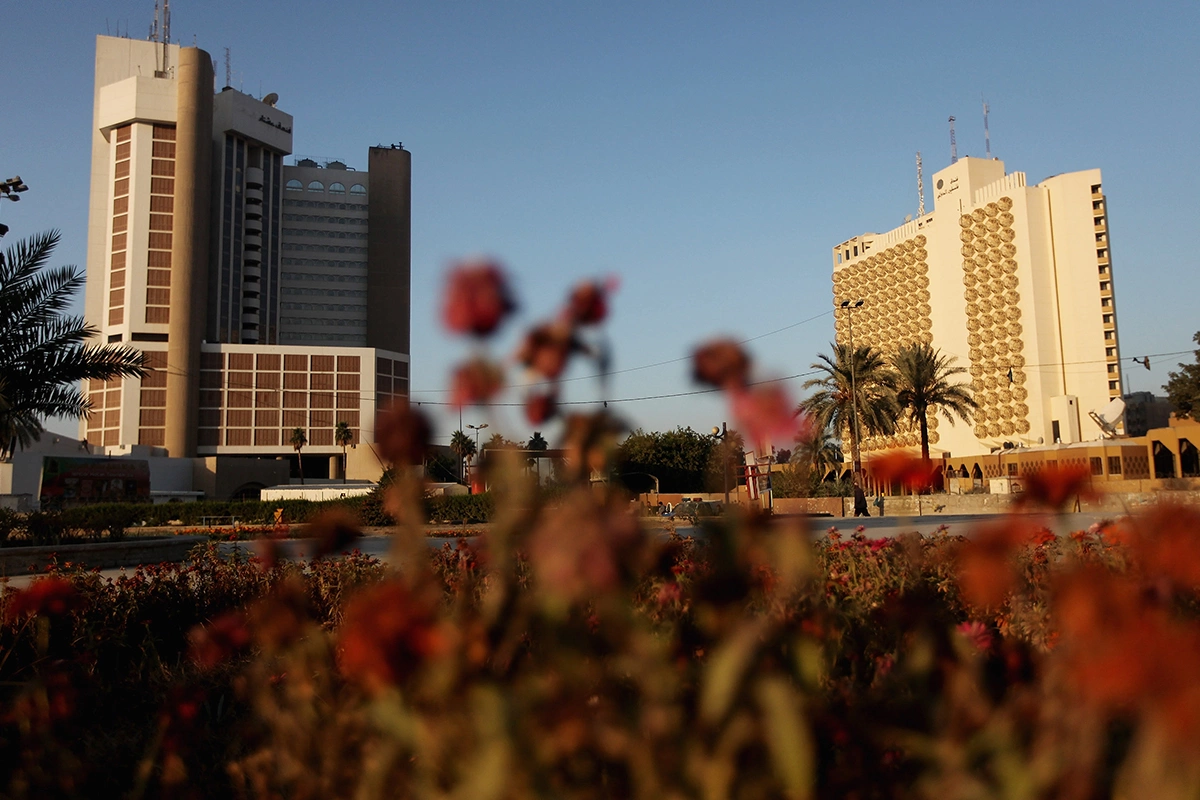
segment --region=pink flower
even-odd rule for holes
[[[570,355],[576,348],[576,341],[573,328],[569,322],[561,321],[544,323],[529,330],[518,349],[516,359],[525,366],[547,378],[553,380],[559,377],[565,368]]]
[[[779,439],[793,440],[803,423],[796,409],[796,405],[780,382],[771,382],[733,391],[731,398],[732,414],[737,422],[738,429],[744,431],[747,437],[747,445],[753,447]]]
[[[503,267],[495,261],[481,260],[458,263],[448,274],[443,310],[443,321],[447,328],[453,332],[478,336],[487,336],[494,332],[508,315],[516,309]]]
[[[993,635],[984,623],[977,621],[969,621],[958,624],[955,630],[962,636],[977,650],[981,652],[988,652],[993,647]]]

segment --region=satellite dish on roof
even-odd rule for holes
[[[1106,438],[1114,438],[1118,433],[1116,426],[1124,416],[1126,405],[1122,398],[1116,396],[1099,412],[1089,410],[1089,415],[1101,429]]]
[[[263,98],[262,102],[274,108],[279,99],[278,93],[271,92]]]

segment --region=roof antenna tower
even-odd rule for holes
[[[990,161],[992,158],[990,144],[990,135],[988,123],[989,107],[985,99],[983,101],[983,116],[984,124],[985,144],[986,158]]]
[[[228,46],[224,48],[225,52],[225,58],[224,62],[225,66],[225,79],[224,88],[231,88],[231,50]]]
[[[925,216],[925,200],[923,180],[922,159],[920,151],[917,151],[916,156],[917,180],[917,184],[919,199],[918,218]]]
[[[956,120],[953,115],[948,118],[950,134],[951,156],[951,164],[956,163],[958,159],[954,124]]]

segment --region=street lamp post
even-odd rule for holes
[[[719,430],[715,426],[711,429],[713,437],[721,442],[722,446],[722,469],[725,507],[729,507],[728,455],[729,456],[726,444],[727,430],[726,424],[724,421]]]
[[[466,427],[475,431],[476,453],[476,458],[480,457],[479,448],[479,433],[480,431],[489,427],[489,423],[483,423],[479,425],[467,425]],[[468,485],[473,487],[473,481]],[[471,488],[470,491],[473,493],[475,489]]]
[[[858,494],[863,488],[860,444],[861,434],[860,419],[857,405],[856,372],[856,353],[853,337],[852,311],[860,308],[865,304],[861,299],[856,301],[846,300],[839,305],[845,310],[847,315],[849,338],[849,358],[850,366],[853,434],[852,449],[854,479],[854,485],[857,491],[855,499],[857,515],[859,501]]]

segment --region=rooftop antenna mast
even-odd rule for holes
[[[231,50],[228,46],[224,48],[225,52],[225,81],[224,85],[227,89],[231,87]]]
[[[983,113],[985,140],[986,159],[990,160],[992,159],[990,144],[990,135],[988,123],[989,109],[988,103],[983,99]]]
[[[170,0],[162,0],[162,70],[165,74],[168,70],[168,47],[170,39]]]
[[[922,157],[920,151],[917,151],[916,156],[917,178],[917,184],[919,199],[918,218],[925,216],[925,200],[923,180]]]
[[[956,119],[953,115],[948,118],[950,133],[951,157],[951,164],[956,163],[958,158],[957,153],[954,122],[955,123]]]

